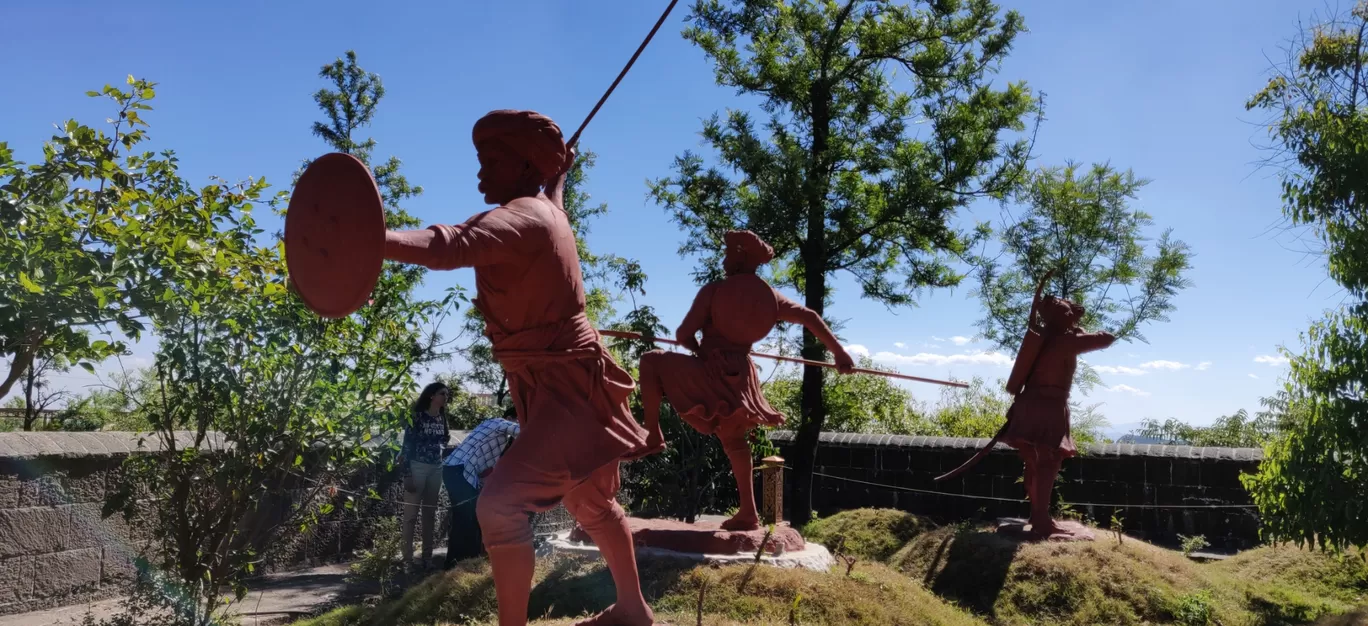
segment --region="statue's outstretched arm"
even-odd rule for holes
[[[832,354],[838,370],[842,373],[849,373],[854,367],[854,361],[837,339],[825,321],[813,310],[798,304],[789,299],[777,291],[774,292],[779,305],[779,319],[786,322],[799,324],[815,335]]]

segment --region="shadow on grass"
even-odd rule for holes
[[[939,596],[983,615],[995,616],[994,608],[1006,583],[1008,572],[1021,545],[1019,540],[1001,536],[991,531],[977,531],[966,528],[952,534],[947,534],[939,541],[922,581],[924,586]],[[965,584],[966,579],[972,579],[974,584]]]
[[[597,614],[612,605],[616,598],[616,591],[610,572],[605,568],[596,568],[589,572],[587,566],[596,562],[567,559],[556,564],[546,576],[533,588],[529,605],[529,617],[555,619]],[[677,583],[681,576],[692,569],[693,564],[683,563],[638,563],[643,594],[649,603],[653,603]]]
[[[1315,622],[1313,626],[1368,626],[1368,607],[1364,607],[1350,613],[1334,616],[1325,617]]]

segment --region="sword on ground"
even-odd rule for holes
[[[874,375],[961,388],[969,388],[968,384],[963,382],[947,381],[912,376],[899,373],[861,368],[855,368],[852,373]],[[752,356],[806,365],[835,369],[836,365],[831,363],[757,352],[750,352]],[[635,339],[639,340],[644,338],[641,334],[627,331],[599,330],[600,335],[621,339]],[[679,342],[672,340],[658,337],[652,339],[653,342],[679,346]]]

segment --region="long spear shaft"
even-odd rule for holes
[[[853,373],[875,375],[954,387],[963,388],[970,387],[967,383],[939,380],[912,376],[899,373],[861,368],[855,368]],[[806,365],[835,369],[836,365],[831,363],[757,352],[750,352],[752,356]],[[642,335],[630,331],[598,330],[601,335],[622,339],[643,339]],[[654,342],[679,346],[679,342],[663,338],[653,338]]]
[[[574,148],[581,134],[630,69],[672,11],[678,0],[671,0],[664,12],[617,77],[586,117],[567,143],[567,148]]]

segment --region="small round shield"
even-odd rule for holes
[[[737,274],[722,280],[713,295],[710,311],[712,325],[725,339],[738,344],[753,344],[765,338],[773,329],[778,320],[778,303],[771,285],[755,274]]]
[[[358,310],[365,304],[378,280],[383,264],[386,229],[382,199],[375,181],[366,165],[352,155],[331,152],[313,161],[303,173],[294,188],[285,218],[285,258],[290,281],[307,306],[324,318],[342,318]]]

